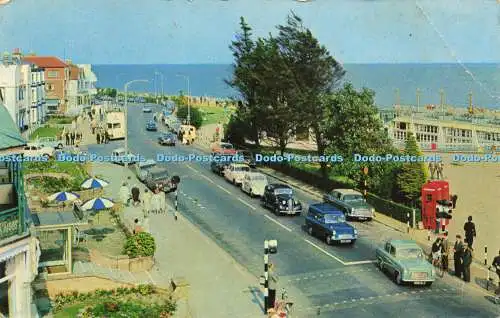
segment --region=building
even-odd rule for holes
[[[40,68],[44,69],[45,86],[46,96],[45,103],[46,101],[46,111],[47,115],[59,113],[64,113],[66,110],[68,99],[67,88],[67,84],[69,77],[70,69],[67,64],[56,57],[48,56],[25,56],[23,60],[36,65]]]
[[[97,87],[96,89],[97,77],[93,72],[90,64],[78,64],[79,69],[80,67],[78,86],[78,104],[82,107],[86,107],[91,105],[92,100],[97,94]]]
[[[67,102],[66,113],[73,114],[79,114],[78,105],[78,87],[80,75],[79,76],[80,70],[78,66],[73,64],[71,60],[67,60],[66,63],[68,66],[69,72],[69,76],[66,84],[67,92]]]
[[[390,111],[385,111],[381,113],[382,120],[385,122],[385,128],[389,135],[393,140],[395,145],[399,148],[404,148],[404,144],[409,132],[413,133],[422,150],[453,151],[475,151],[500,149],[500,125],[496,124],[494,120],[481,120],[472,118],[468,120],[446,116],[441,117],[423,116],[422,114],[406,115],[397,114]]]
[[[24,182],[22,174],[22,162],[0,162],[0,316],[15,317],[38,317],[36,307],[33,302],[33,295],[31,284],[38,273],[38,263],[40,255],[40,247],[37,240],[31,236],[30,218],[24,191]],[[26,144],[19,132],[16,125],[12,120],[7,109],[0,104],[0,154],[15,153]]]

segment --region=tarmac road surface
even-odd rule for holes
[[[211,172],[208,162],[190,162],[186,163],[165,163],[170,173],[181,177],[179,201],[179,211],[198,227],[258,279],[263,273],[263,244],[266,239],[278,239],[278,254],[270,255],[270,261],[276,265],[276,272],[279,278],[278,288],[286,288],[290,301],[294,302],[294,317],[430,317],[498,317],[500,313],[499,307],[486,300],[482,293],[468,289],[448,278],[439,279],[430,287],[398,286],[386,275],[378,270],[373,263],[375,247],[388,238],[400,238],[401,234],[378,223],[355,223],[361,236],[354,246],[328,246],[319,239],[309,236],[302,228],[304,217],[278,217],[261,207],[259,199],[252,199],[236,187]],[[133,153],[140,153],[147,158],[155,158],[157,153],[173,154],[205,154],[192,146],[178,145],[174,147],[166,147],[157,145],[157,138],[160,132],[145,132],[145,124],[152,114],[141,113],[142,107],[131,106],[128,113],[129,147]],[[124,142],[113,142],[106,145],[89,145],[89,151],[107,155],[114,149],[122,146]],[[320,201],[297,189],[297,197],[307,208],[307,204]]]

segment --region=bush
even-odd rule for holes
[[[191,125],[192,125],[197,128],[197,129],[201,127],[203,123],[203,116],[197,107],[190,107],[190,121]],[[186,120],[188,112],[188,107],[186,106],[182,106],[178,107],[176,115],[182,121]]]
[[[367,202],[374,207],[377,212],[381,213],[401,222],[406,223],[408,220],[408,216],[409,214],[410,225],[414,227],[412,215],[412,211],[413,209],[401,204],[396,203],[392,201],[383,199],[374,194],[368,193],[367,196]],[[421,211],[417,208],[415,212],[416,213],[415,218],[417,224],[421,220]]]
[[[155,252],[156,247],[154,237],[149,233],[144,232],[140,232],[127,238],[124,248],[124,253],[131,258],[153,256]]]

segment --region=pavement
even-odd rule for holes
[[[209,162],[191,160],[182,162],[161,162],[170,172],[180,176],[179,212],[186,221],[186,229],[174,233],[176,224],[170,216],[153,216],[160,221],[150,222],[151,230],[159,241],[158,265],[167,273],[177,270],[191,283],[190,305],[196,314],[206,317],[229,317],[237,315],[224,310],[232,307],[231,303],[236,302],[241,316],[261,316],[262,295],[254,290],[258,285],[258,277],[263,274],[263,242],[267,239],[278,239],[278,253],[270,256],[279,278],[279,289],[285,288],[290,300],[294,303],[293,317],[322,317],[343,316],[366,317],[399,317],[403,315],[411,317],[496,317],[500,315],[499,307],[493,304],[484,292],[449,276],[437,280],[431,288],[415,288],[411,286],[398,286],[374,266],[374,249],[389,238],[405,238],[406,234],[378,222],[355,223],[361,236],[354,246],[328,246],[321,240],[310,236],[303,231],[304,217],[277,217],[262,207],[258,199],[251,198],[238,189],[210,171]],[[140,108],[131,107],[129,111],[129,146],[132,151],[154,159],[158,153],[172,156],[207,155],[206,149],[199,145],[189,146],[161,147],[155,141],[160,132],[146,132],[144,126],[151,115],[142,113]],[[295,185],[297,198],[306,205],[319,200],[306,188]],[[107,155],[114,149],[122,146],[123,142],[113,142],[105,145],[89,145],[89,151]],[[188,229],[192,227],[198,231],[200,237],[191,239]],[[177,243],[180,250],[189,250],[189,256],[174,253]],[[223,262],[219,254],[228,256],[227,264]],[[169,234],[176,235],[171,239],[161,237]],[[272,176],[268,176],[272,183],[278,180]],[[217,279],[221,274],[229,279]],[[199,288],[198,297],[192,294]]]

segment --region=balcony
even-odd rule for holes
[[[29,230],[26,222],[27,218],[28,210],[24,193],[24,189],[22,171],[22,164],[17,162],[2,162],[0,165],[0,247],[10,242],[24,237],[29,235]]]

